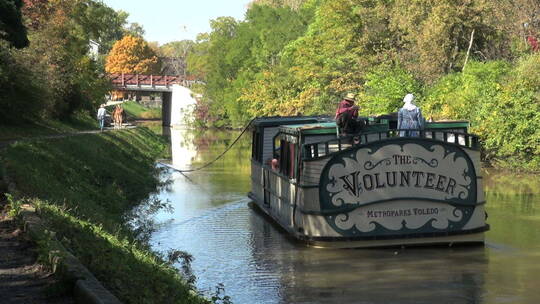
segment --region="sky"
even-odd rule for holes
[[[173,41],[177,41],[186,39],[195,40],[198,33],[210,32],[210,20],[223,16],[230,16],[240,20],[244,20],[244,15],[251,0],[103,0],[104,3],[116,10],[122,10],[129,13],[128,23],[136,22],[143,26],[145,33],[144,39],[148,41],[156,41],[161,45]]]

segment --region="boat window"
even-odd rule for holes
[[[278,135],[277,134],[274,138],[273,147],[273,158],[278,158],[280,157],[281,141]]]
[[[281,140],[280,143],[280,148],[281,146],[280,153],[280,159],[279,157],[280,165],[280,172],[284,174],[286,174],[287,170],[287,166],[288,164],[287,160],[288,150],[288,146],[284,140]]]
[[[262,162],[262,152],[261,137],[261,133],[257,130],[256,129],[253,133],[252,140],[252,159],[259,162]]]
[[[280,145],[281,149],[280,150],[280,172],[284,175],[288,176],[290,178],[296,178],[295,172],[296,166],[296,160],[295,155],[296,157],[295,149],[296,151],[296,145],[288,142],[284,140],[281,140]]]
[[[290,165],[289,166],[289,170],[286,174],[290,177],[288,178],[295,178],[295,167],[296,162],[295,155],[295,144],[289,143],[289,161]]]

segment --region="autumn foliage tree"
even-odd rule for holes
[[[108,52],[113,43],[124,35],[123,27],[127,17],[127,13],[117,12],[107,6],[100,0],[0,0],[0,109],[0,125],[33,122],[43,119],[66,119],[75,114],[86,111],[93,115],[97,105],[103,102],[103,98],[110,89],[109,80],[103,76],[103,64],[88,52],[90,40],[100,43],[100,52]],[[24,46],[29,42],[29,46],[19,49],[12,46]]]
[[[115,43],[106,60],[105,70],[110,73],[148,74],[158,73],[160,68],[157,55],[152,49],[146,41],[141,38],[128,35]]]
[[[24,0],[24,5],[22,8],[23,13],[26,17],[26,24],[29,28],[34,30],[38,29],[42,21],[50,16],[52,9],[50,4],[49,6],[49,0]]]

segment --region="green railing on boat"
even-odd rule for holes
[[[469,149],[478,150],[480,149],[478,136],[460,131],[440,130],[433,129],[413,130],[402,130],[394,129],[392,130],[369,132],[363,132],[359,134],[340,137],[326,141],[307,144],[303,144],[303,160],[313,160],[325,157],[331,154],[347,150],[360,145],[363,145],[378,141],[387,140],[398,138],[420,138],[438,141],[446,143],[458,145]],[[418,132],[418,136],[410,136],[400,137],[400,131],[407,132]]]

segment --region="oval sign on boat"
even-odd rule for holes
[[[415,232],[434,232],[459,230],[468,222],[477,204],[477,183],[474,165],[467,153],[459,146],[418,138],[397,138],[360,146],[334,155],[327,163],[322,172],[319,187],[320,206],[329,224],[343,235],[357,236],[364,235],[399,234]]]

